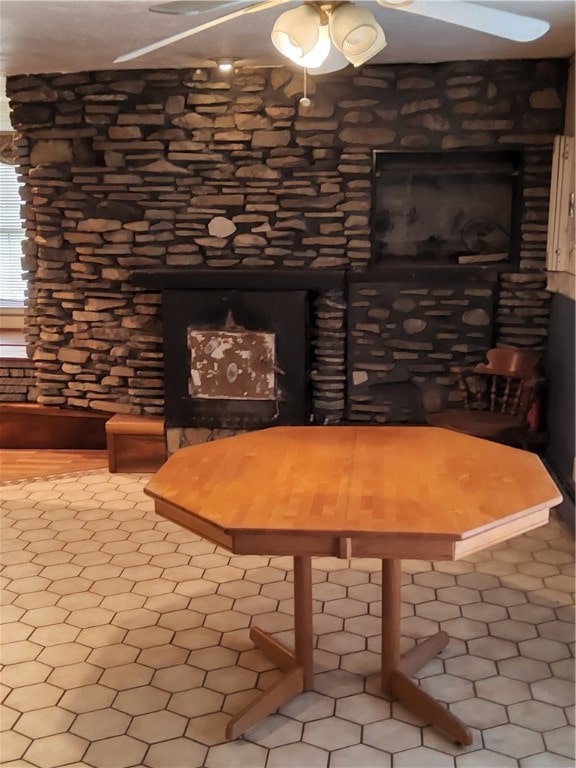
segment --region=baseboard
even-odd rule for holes
[[[34,403],[0,403],[0,448],[13,449],[65,449],[102,450],[106,448],[105,424],[110,417],[109,413],[58,408],[39,405]]]

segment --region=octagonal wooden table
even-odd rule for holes
[[[561,502],[560,494],[537,455],[443,429],[431,427],[344,426],[310,427],[275,427],[186,448],[175,453],[151,479],[145,491],[155,499],[155,512],[235,553],[294,556],[294,603],[295,651],[290,650],[256,627],[251,629],[250,638],[284,671],[280,679],[230,720],[225,736],[236,738],[299,693],[313,688],[313,625],[311,560],[312,556],[366,557],[382,559],[382,624],[381,687],[426,722],[438,726],[456,743],[471,744],[471,731],[445,707],[421,689],[410,677],[448,644],[448,635],[441,631],[400,655],[401,559],[455,560],[547,523],[550,508]]]

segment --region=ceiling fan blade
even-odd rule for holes
[[[240,5],[244,6],[249,4],[251,0],[174,0],[170,2],[163,2],[149,7],[149,10],[154,12],[178,15],[199,15],[204,13],[236,7]]]
[[[114,63],[120,63],[127,62],[182,40],[211,28],[232,20],[249,13],[255,13],[279,5],[289,2],[291,0],[264,0],[264,1],[247,7],[243,7],[226,15],[211,20],[192,28],[155,42],[120,56],[114,59]]]
[[[546,21],[464,1],[460,2],[431,2],[415,0],[412,4],[401,6],[395,6],[396,10],[426,17],[456,25],[513,41],[520,42],[530,42],[543,36],[550,29],[550,24]],[[385,0],[378,0],[379,4],[385,7],[390,8],[395,7]]]

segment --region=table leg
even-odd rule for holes
[[[294,613],[295,635],[295,655],[296,663],[302,668],[303,676],[303,685],[305,691],[311,690],[313,686],[313,630],[312,579],[311,556],[294,556]]]
[[[251,628],[250,639],[284,672],[279,680],[249,703],[228,722],[225,734],[227,739],[235,739],[246,731],[277,710],[295,696],[312,688],[313,680],[313,637],[311,560],[310,556],[294,556],[294,609],[295,651],[293,652],[274,639],[271,635],[256,627]]]
[[[387,559],[382,561],[382,629],[381,680],[383,691],[400,700],[403,705],[426,722],[434,725],[444,732],[456,743],[468,745],[472,743],[472,735],[469,729],[440,703],[424,691],[408,677],[423,666],[445,647],[448,641],[448,635],[444,632],[439,632],[421,643],[404,655],[400,656],[400,638],[401,578],[400,561]]]

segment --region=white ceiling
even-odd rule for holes
[[[153,13],[147,7],[160,0],[2,0],[0,4],[0,75],[116,69],[163,68],[195,66],[199,60],[230,57],[270,66],[283,64],[283,60],[270,43],[270,31],[277,16],[290,5],[242,17],[122,65],[113,64],[114,58],[126,52],[187,29],[199,23],[192,17]],[[480,59],[569,57],[574,51],[574,23],[575,0],[479,0],[479,4],[549,20],[552,29],[542,38],[532,43],[514,43],[452,25],[381,7],[374,3],[370,8],[385,30],[389,45],[371,61],[375,63],[427,62]],[[213,12],[201,20],[219,15]]]

